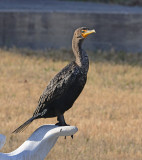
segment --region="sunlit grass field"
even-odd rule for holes
[[[55,146],[48,155],[46,159],[51,160],[131,160],[142,160],[142,54],[135,54],[115,53],[114,51],[108,52],[98,52],[96,53],[88,52],[90,60],[90,66],[87,83],[82,93],[69,111],[65,113],[65,119],[68,124],[77,126],[79,130],[74,136],[73,141],[69,136],[65,141],[64,137],[60,137]],[[58,51],[46,50],[48,51],[33,51],[26,49],[21,50],[11,49],[8,51],[0,49],[0,133],[6,135],[7,138],[6,143],[1,152],[9,152],[15,149],[25,141],[35,129],[44,124],[56,124],[56,118],[48,119],[42,119],[34,121],[32,123],[23,133],[17,134],[12,134],[10,133],[30,117],[31,117],[37,105],[38,100],[43,91],[48,83],[56,73],[57,73],[67,64],[74,59],[72,52],[64,50]]]

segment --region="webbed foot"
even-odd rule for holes
[[[72,140],[73,139],[73,135],[71,135]],[[66,141],[66,136],[64,138]]]
[[[56,125],[61,126],[70,126],[65,123],[57,122],[59,123],[54,124]]]

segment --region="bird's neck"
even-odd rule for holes
[[[85,51],[83,51],[82,46],[82,44],[83,40],[76,40],[73,36],[72,43],[72,47],[76,60],[74,61],[78,64],[77,65],[83,68],[86,68],[86,71],[88,71],[89,63],[88,57]]]

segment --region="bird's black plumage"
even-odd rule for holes
[[[94,31],[84,27],[81,27],[74,32],[74,34],[72,42],[72,47],[76,60],[72,62],[69,64],[58,73],[50,82],[47,86],[43,93],[40,97],[37,108],[36,109],[32,117],[22,125],[14,131],[15,133],[20,132],[24,129],[34,120],[39,118],[43,118],[56,117],[57,115],[57,120],[59,121],[58,125],[66,125],[63,114],[66,111],[70,108],[71,108],[73,104],[77,98],[80,94],[84,87],[87,79],[87,74],[89,66],[89,62],[87,54],[82,50],[81,46],[83,41],[86,36],[83,35],[84,32],[88,32],[89,34],[93,33]]]

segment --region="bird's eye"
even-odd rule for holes
[[[83,30],[80,32],[84,33],[86,31]]]

